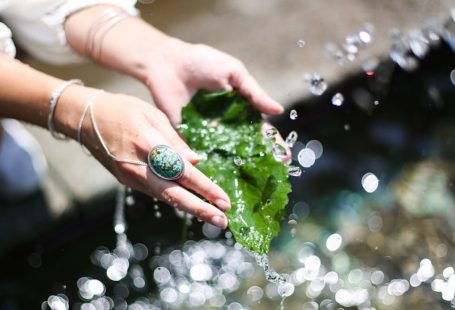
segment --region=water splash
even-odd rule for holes
[[[280,309],[284,309],[284,299],[294,294],[295,286],[286,279],[287,275],[277,273],[269,264],[269,260],[266,254],[261,255],[257,253],[251,252],[250,253],[255,259],[258,265],[264,269],[266,280],[273,284],[277,285],[277,290],[278,294],[281,298]]]
[[[276,128],[272,127],[272,128],[267,129],[265,132],[266,137],[269,139],[271,139],[277,136],[278,134],[278,130]]]
[[[287,137],[286,136],[285,142],[288,146],[288,147],[292,148],[296,142],[298,138],[298,135],[296,131],[291,131]]]
[[[282,161],[287,156],[287,152],[285,148],[281,145],[277,143],[275,143],[272,147],[272,154],[277,161]]]
[[[320,96],[327,90],[328,86],[324,79],[320,76],[319,75],[314,73],[315,74],[307,74],[304,76],[304,80],[309,84],[309,89],[312,94],[316,96]]]
[[[330,58],[336,61],[338,65],[343,65],[349,62],[352,62],[357,59],[358,56],[361,49],[373,43],[374,39],[374,28],[372,24],[365,24],[357,33],[346,36],[343,42],[337,43],[330,42],[325,44],[325,54]]]
[[[297,111],[293,109],[293,110],[290,111],[290,119],[292,120],[296,120],[298,117]]]
[[[344,101],[344,96],[340,93],[336,93],[332,98],[331,102],[333,103],[331,104],[338,107],[342,105]]]
[[[303,39],[299,39],[297,42],[297,47],[302,48],[306,45],[306,43]]]
[[[299,168],[301,167],[291,166],[288,168],[288,172],[290,176],[294,176],[297,177],[301,176],[302,172],[303,171]]]

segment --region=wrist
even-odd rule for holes
[[[59,99],[59,101],[54,113],[54,126],[56,131],[63,134],[69,138],[76,139],[79,122],[87,102],[92,95],[98,90],[78,85],[71,85],[63,92]]]

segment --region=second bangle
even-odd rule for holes
[[[54,117],[55,111],[58,101],[62,94],[64,90],[70,86],[75,84],[79,85],[83,85],[82,81],[78,79],[74,79],[66,81],[53,90],[50,101],[48,112],[47,121],[48,129],[51,134],[54,138],[60,140],[64,140],[68,138],[64,135],[56,132],[54,125]]]

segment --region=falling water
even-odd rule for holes
[[[292,283],[288,282],[286,278],[286,275],[277,273],[269,264],[269,260],[267,254],[260,255],[260,254],[254,252],[250,252],[253,257],[255,258],[258,265],[264,269],[266,280],[277,285],[277,290],[280,297],[281,297],[280,308],[282,310],[284,309],[284,303],[285,299],[293,294],[295,287]]]

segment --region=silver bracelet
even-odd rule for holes
[[[76,135],[77,140],[84,152],[86,152],[90,157],[91,153],[88,150],[88,149],[84,147],[81,140],[82,138],[82,128],[85,118],[90,106],[92,105],[94,101],[98,96],[104,92],[104,90],[100,89],[102,90],[99,90],[88,99],[80,119],[77,130],[77,137]]]
[[[121,9],[117,8],[109,8],[100,13],[98,20],[91,26],[88,32],[86,37],[85,50],[85,55],[90,56],[97,61],[99,59],[101,52],[101,45],[105,35],[109,32],[112,27],[121,21],[131,16]]]
[[[140,166],[148,166],[147,162],[143,162],[138,160],[126,159],[120,158],[111,153],[102,136],[97,125],[96,119],[95,117],[93,108],[97,95],[101,93],[103,91],[99,91],[95,94],[88,100],[86,108],[84,111],[83,117],[85,118],[85,114],[88,112],[90,115],[90,117],[92,124],[94,130],[99,142],[107,155],[113,160],[118,162],[127,163]],[[82,121],[82,122],[80,122],[82,125],[83,120],[81,117]]]
[[[82,128],[82,124],[86,114],[89,113],[94,131],[101,145],[108,157],[117,162],[126,163],[141,166],[148,166],[152,173],[161,179],[166,180],[178,180],[184,175],[185,163],[181,156],[169,146],[161,144],[154,146],[149,152],[147,156],[147,162],[132,159],[120,158],[111,153],[102,136],[98,127],[93,109],[97,95],[103,91],[99,91],[91,97],[88,101],[80,122],[80,128]],[[78,138],[80,141],[80,131],[78,131]]]
[[[58,101],[62,94],[65,89],[70,86],[75,84],[80,85],[84,85],[82,81],[78,79],[73,79],[67,81],[60,85],[52,91],[48,113],[47,121],[48,129],[53,137],[56,139],[61,140],[66,140],[67,138],[66,136],[60,133],[56,133],[53,120],[55,112],[55,111]]]

